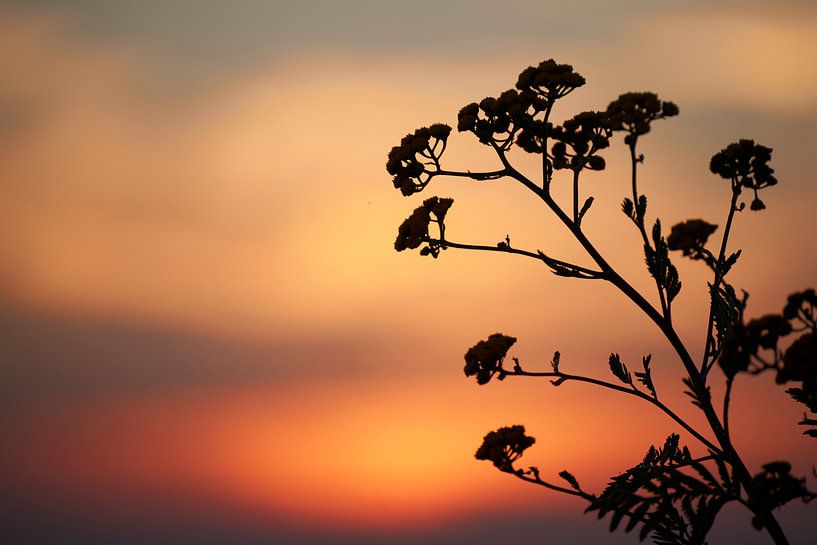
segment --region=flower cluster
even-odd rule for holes
[[[533,119],[538,113],[549,110],[557,99],[566,95],[576,88],[584,85],[585,79],[573,70],[572,65],[558,64],[550,58],[535,67],[531,66],[522,71],[518,78],[516,89],[509,89],[497,97],[487,97],[480,102],[468,104],[461,109],[458,116],[458,130],[473,132],[482,144],[498,146],[501,150],[508,150],[513,144],[516,136],[518,145],[527,151],[533,153],[543,153],[543,142],[554,126],[544,121]]]
[[[791,465],[784,460],[763,464],[763,470],[752,478],[751,485],[749,491],[748,504],[754,513],[768,513],[790,501],[799,498],[808,499],[814,496],[806,487],[804,478],[794,477],[791,473]],[[763,515],[756,515],[752,520],[752,524],[757,529],[761,529],[765,523]]]
[[[757,349],[757,345],[753,340],[746,326],[743,323],[739,322],[732,326],[728,333],[724,338],[720,346],[720,352],[718,358],[718,362],[722,370],[727,377],[731,378],[735,377],[737,373],[747,371],[750,365],[752,356],[756,355]]]
[[[525,435],[525,428],[521,425],[514,425],[509,427],[502,427],[485,435],[481,445],[475,454],[476,459],[491,461],[493,465],[502,471],[513,472],[513,463],[521,457],[524,451],[535,443],[535,438]]]
[[[533,116],[545,109],[546,105],[543,100],[530,91],[519,91],[511,89],[504,92],[498,97],[486,97],[479,103],[472,103],[463,107],[458,114],[458,131],[462,132],[469,131],[475,134],[481,143],[488,145],[496,144],[501,148],[507,150],[513,143],[514,135],[519,131],[533,124]]]
[[[503,361],[506,356],[508,351],[516,341],[515,337],[508,336],[498,333],[490,335],[488,339],[480,341],[466,352],[465,357],[465,361],[464,372],[467,377],[476,376],[477,383],[481,385],[488,383],[493,376],[500,370]]]
[[[813,381],[817,387],[817,317],[814,312],[817,308],[817,294],[812,288],[789,295],[782,314],[771,314],[751,320],[746,324],[739,322],[734,324],[724,339],[720,350],[719,363],[728,377],[749,369],[753,357],[757,356],[761,349],[774,351],[775,361],[773,365],[764,362],[764,368],[777,369],[777,383],[785,383],[791,381]],[[778,349],[779,341],[795,331],[807,331],[797,339],[778,357],[781,353]]]
[[[788,321],[779,314],[770,314],[750,321],[746,324],[738,322],[732,327],[722,343],[719,361],[721,368],[728,377],[733,377],[739,372],[747,371],[751,363],[753,356],[757,356],[760,349],[775,350],[780,339],[792,332],[792,328]],[[784,382],[778,375],[779,382]]]
[[[520,148],[529,153],[540,154],[544,152],[545,144],[546,140],[554,134],[555,129],[552,123],[541,120],[535,119],[520,130],[516,139],[516,143]]]
[[[586,83],[585,78],[573,70],[573,66],[566,64],[558,64],[552,58],[542,62],[536,67],[530,66],[521,72],[515,87],[521,91],[529,91],[539,96],[550,104]]]
[[[733,185],[733,191],[738,192],[744,187],[753,191],[755,195],[750,207],[754,211],[765,209],[765,204],[757,197],[758,190],[777,184],[777,180],[773,174],[775,170],[768,165],[771,159],[772,149],[755,143],[752,139],[743,139],[729,145],[711,158],[710,165],[711,172],[731,181]]]
[[[609,104],[606,111],[610,128],[614,131],[626,131],[625,143],[632,146],[636,144],[638,137],[649,132],[651,122],[657,120],[678,115],[679,109],[673,102],[661,101],[655,93],[647,92],[629,92],[621,95],[615,100]]]
[[[403,195],[408,196],[423,189],[431,177],[430,173],[426,167],[430,163],[436,165],[439,169],[439,160],[445,148],[447,139],[452,128],[444,124],[435,124],[428,127],[422,127],[402,138],[400,145],[393,147],[389,153],[385,169],[393,176],[394,187],[400,190]],[[422,179],[425,173],[426,179]]]
[[[668,249],[675,251],[681,251],[684,256],[692,257],[692,259],[702,259],[704,247],[710,235],[714,233],[718,226],[709,223],[701,219],[691,219],[673,226],[667,239]]]
[[[778,382],[795,381],[802,381],[801,387],[786,390],[791,396],[808,407],[811,412],[817,413],[817,294],[814,289],[809,289],[794,293],[789,296],[783,311],[783,317],[792,323],[808,331],[793,342],[783,354],[782,366],[778,374]]]
[[[718,362],[727,377],[732,378],[739,372],[759,373],[765,370],[777,370],[776,382],[780,384],[795,382],[801,383],[785,390],[791,397],[806,406],[812,413],[817,413],[817,295],[812,288],[790,295],[782,314],[770,314],[744,324],[740,321],[733,325],[721,344]],[[783,351],[778,347],[782,338],[793,333],[806,331]],[[759,354],[761,349],[771,351],[771,362]],[[817,437],[817,430],[810,430],[804,433]]]
[[[554,169],[570,169],[576,171],[586,168],[593,170],[603,170],[606,165],[604,158],[595,155],[596,152],[609,147],[612,132],[609,126],[606,114],[602,112],[590,111],[585,111],[566,121],[553,131],[553,137],[556,141],[552,148]],[[567,151],[569,146],[572,151]]]
[[[803,335],[793,342],[784,353],[782,366],[778,374],[777,381],[783,383],[790,381],[798,381],[817,380],[817,334],[812,332]]]
[[[453,203],[453,199],[436,197],[436,196],[425,200],[422,205],[416,208],[413,212],[398,228],[398,234],[394,244],[395,249],[399,252],[408,249],[415,249],[426,243],[425,247],[421,249],[421,255],[431,255],[436,258],[443,247],[442,242],[444,235],[444,221],[447,211]],[[429,225],[432,221],[438,224],[440,235],[439,241],[431,239],[429,233]]]
[[[783,311],[783,316],[789,320],[798,320],[808,326],[812,326],[817,325],[817,292],[813,289],[807,289],[803,291],[791,294],[788,298]]]

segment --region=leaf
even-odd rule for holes
[[[559,373],[560,353],[559,351],[555,351],[551,362],[551,365],[555,373]]]
[[[586,200],[583,205],[578,214],[578,222],[581,222],[584,216],[587,212],[594,201],[594,197],[590,196]]]
[[[695,463],[691,464],[691,468],[702,477],[705,481],[709,483],[712,487],[720,489],[721,488],[721,484],[707,468],[700,462]]]
[[[619,509],[615,511],[614,510],[611,520],[609,528],[610,533],[616,530],[626,513],[625,509]]]
[[[670,302],[680,293],[681,285],[678,272],[675,266],[667,258],[667,270],[663,284],[666,290],[668,302]]]
[[[678,272],[676,268],[672,263],[669,256],[669,249],[665,239],[663,239],[660,220],[656,219],[655,223],[652,230],[653,246],[649,244],[644,245],[645,260],[648,271],[656,281],[660,288],[666,292],[668,301],[671,302],[680,292],[681,284]]]
[[[580,492],[580,487],[578,482],[576,478],[572,474],[566,470],[564,470],[559,473],[559,475],[561,478],[568,482],[571,487],[572,488]]]
[[[624,517],[630,517],[624,528],[628,533],[640,525],[639,539],[643,541],[647,536],[651,536],[654,543],[665,545],[702,545],[721,507],[730,501],[734,501],[734,495],[727,495],[720,486],[712,486],[709,479],[717,483],[709,470],[702,468],[706,477],[702,480],[697,478],[689,468],[692,458],[688,447],[680,445],[680,435],[674,434],[668,436],[660,448],[651,446],[639,464],[614,477],[600,495],[592,500],[586,512],[597,511],[600,519],[611,513],[610,531],[618,529]]]
[[[708,284],[710,292],[711,306],[715,327],[718,347],[731,327],[740,320],[744,306],[744,302],[739,300],[733,288],[728,285],[724,288],[715,288],[712,284]]]
[[[726,490],[731,492],[733,494],[737,494],[738,490],[738,486],[737,485],[730,476],[729,471],[724,461],[719,456],[715,456],[714,460],[717,468],[719,476]]]
[[[636,207],[636,215],[635,219],[638,221],[643,222],[643,218],[644,218],[646,214],[647,204],[647,200],[646,195],[640,195],[638,199],[638,203]]]
[[[634,209],[634,204],[632,200],[628,198],[625,198],[622,204],[622,211],[629,217],[635,222]]]
[[[721,276],[725,277],[738,260],[741,254],[742,250],[738,250],[731,254],[723,263],[720,268]]]
[[[656,219],[652,230],[652,234],[653,242],[656,248],[660,245],[662,239],[661,230],[661,226],[660,219]]]
[[[550,257],[538,250],[537,252],[540,258],[551,270],[552,273],[558,276],[585,279],[590,279],[599,278],[595,275],[589,274],[580,267],[567,263],[561,262]]]
[[[625,364],[620,359],[619,355],[615,353],[611,353],[609,360],[609,365],[612,372],[620,381],[626,384],[632,384],[632,378]]]
[[[649,354],[641,359],[642,361],[644,372],[635,372],[636,379],[650,391],[654,399],[659,399],[652,380],[650,367],[651,354]]]
[[[646,502],[642,502],[636,509],[632,514],[625,528],[625,532],[629,533],[629,532],[633,530],[638,523],[643,523],[646,515],[650,506],[650,504]]]
[[[702,403],[710,398],[710,388],[707,386],[703,388],[696,387],[690,378],[682,378],[682,383],[690,389],[684,391],[684,394],[692,398],[692,402],[694,406],[702,407]]]

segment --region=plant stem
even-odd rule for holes
[[[637,187],[637,166],[639,161],[636,155],[636,142],[634,141],[629,146],[631,162],[631,184],[634,208],[636,212],[636,223],[643,240],[645,247],[652,248],[644,223],[644,217],[638,213],[639,207],[638,208],[639,198]],[[665,316],[667,320],[671,320],[671,312],[669,303],[665,297],[665,293],[660,284],[659,280],[655,277],[655,281],[658,292],[663,315]]]
[[[554,491],[574,496],[580,497],[588,501],[595,500],[594,496],[584,492],[571,489],[551,484],[545,481],[540,478],[514,472],[508,472],[520,479],[530,483],[539,485]]]
[[[751,475],[732,444],[717,415],[706,387],[706,376],[698,370],[690,354],[669,320],[655,309],[649,302],[611,267],[594,246],[556,203],[548,191],[541,190],[532,182],[510,165],[503,151],[494,146],[509,175],[537,194],[571,232],[600,268],[608,280],[643,311],[660,329],[678,355],[696,392],[707,392],[699,398],[700,407],[717,439],[725,458],[734,468],[741,486],[748,492],[751,487]],[[771,511],[757,514],[762,515],[765,522],[765,527],[776,545],[788,545],[788,540]],[[731,227],[731,218],[734,212],[737,196],[733,194],[733,203],[726,231]],[[725,253],[725,241],[721,253]]]
[[[465,177],[473,179],[478,181],[482,181],[498,179],[507,175],[506,169],[486,172],[473,172],[467,171],[463,172],[459,171],[448,171],[443,169],[430,173],[431,177],[438,176]]]
[[[573,375],[560,372],[539,372],[517,371],[507,371],[503,370],[504,376],[515,376],[548,377],[562,379],[566,381],[570,380],[592,384],[619,392],[638,397],[654,405],[666,414],[709,449],[718,454],[722,454],[721,450],[688,424],[668,407],[653,397],[639,390],[627,388],[606,381],[578,375]]]
[[[533,252],[510,247],[509,245],[497,246],[473,245],[453,242],[446,240],[429,239],[429,242],[437,243],[444,247],[448,247],[460,249],[508,253],[520,255],[532,258],[547,263],[552,262],[563,267],[573,269],[585,275],[581,278],[592,279],[601,279],[605,276],[600,272],[550,257],[540,252]]]
[[[554,100],[549,100],[545,110],[543,122],[544,126],[544,134],[542,146],[542,152],[543,162],[542,166],[543,174],[543,184],[542,189],[545,191],[549,191],[552,175],[552,165],[549,160],[547,147],[548,143],[548,121],[554,104]]]
[[[711,289],[719,289],[722,278],[721,272],[725,257],[728,239],[730,233],[736,207],[737,200],[740,194],[740,187],[734,179],[732,185],[732,198],[730,204],[730,209],[722,238],[719,255],[715,264],[715,272],[713,284]],[[715,348],[715,339],[712,332],[714,321],[714,308],[711,303],[708,319],[706,343],[701,366],[701,372],[704,378],[714,364],[716,354],[711,354]],[[708,358],[713,355],[711,362]]]
[[[727,378],[723,406],[723,424],[726,435],[731,439],[729,427],[729,409],[731,396],[731,392],[734,380],[734,376]]]
[[[573,219],[574,223],[579,224],[579,183],[580,169],[573,169]]]

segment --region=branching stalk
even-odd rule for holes
[[[723,277],[721,273],[726,254],[727,245],[735,212],[737,211],[737,200],[740,194],[740,186],[736,180],[732,180],[732,195],[729,213],[722,237],[719,253],[715,266],[715,270],[713,283],[714,289],[719,289]],[[717,354],[714,353],[715,349],[715,338],[713,334],[714,318],[714,307],[710,305],[707,328],[705,348],[701,366],[701,374],[705,378],[717,359]]]
[[[612,383],[590,377],[569,374],[561,372],[533,372],[514,370],[503,370],[500,372],[506,376],[521,376],[555,378],[561,381],[574,381],[587,383],[591,384],[637,397],[644,400],[653,405],[663,412],[693,436],[710,450],[718,454],[722,454],[721,449],[716,446],[710,441],[687,423],[667,406],[653,397],[639,390],[634,387],[628,388]]]
[[[637,188],[637,167],[640,160],[636,153],[637,138],[629,146],[631,165],[631,185],[633,202],[635,210],[639,210],[639,196]],[[669,321],[671,321],[671,309],[662,287],[657,277],[655,281],[660,301],[663,316]],[[647,247],[654,249],[646,231],[644,216],[636,211],[636,223],[642,238],[643,244]]]

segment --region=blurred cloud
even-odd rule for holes
[[[158,394],[179,387],[199,388],[234,387],[251,384],[282,383],[312,379],[320,382],[345,377],[376,374],[376,352],[383,349],[363,339],[293,338],[270,339],[265,342],[250,342],[216,337],[156,324],[142,324],[113,319],[39,313],[6,304],[0,306],[0,343],[3,347],[3,380],[0,389],[0,404],[6,407],[30,404],[70,404],[84,398]]]
[[[168,0],[158,6],[133,0],[112,3],[99,0],[84,0],[67,3],[56,0],[15,0],[10,5],[24,8],[18,16],[24,18],[31,8],[41,8],[70,20],[76,34],[84,41],[98,40],[140,50],[144,59],[175,85],[247,70],[309,51],[343,51],[358,55],[375,51],[389,55],[410,55],[505,56],[518,50],[547,52],[558,47],[608,49],[646,28],[662,34],[661,28],[673,30],[682,19],[697,21],[698,32],[663,35],[676,40],[676,51],[684,51],[685,42],[695,43],[700,32],[705,38],[709,29],[721,29],[712,38],[723,44],[731,43],[730,25],[779,26],[813,24],[817,11],[809,0],[789,0],[771,4],[757,0],[709,2],[698,0],[680,3],[667,0],[627,0],[613,4],[600,0],[582,0],[574,2],[514,0],[456,0],[444,3],[422,0],[407,3],[356,0],[340,3],[329,0],[283,1],[239,0],[228,5],[214,0]],[[640,42],[648,52],[647,42]]]
[[[153,94],[155,77],[144,58],[128,49],[79,40],[64,19],[53,17],[4,17],[2,71],[16,75],[3,81],[0,97],[6,120],[1,160],[3,245],[0,249],[0,271],[12,296],[30,302],[181,322],[187,326],[259,337],[274,329],[293,331],[306,324],[317,332],[355,327],[390,300],[393,282],[404,284],[428,265],[389,253],[394,219],[405,215],[407,206],[390,192],[380,168],[387,145],[419,120],[449,120],[465,100],[495,91],[515,72],[501,56],[422,56],[374,54],[351,55],[301,52],[194,93],[182,101]],[[813,111],[817,82],[813,66],[792,64],[796,52],[812,51],[817,41],[800,20],[765,24],[710,14],[678,17],[671,26],[639,21],[609,46],[620,52],[611,59],[600,59],[592,46],[565,38],[556,51],[572,58],[597,84],[584,95],[582,105],[600,107],[617,91],[640,86],[669,90],[685,112],[707,127],[707,115],[721,107],[740,110],[740,123],[758,111],[799,112],[798,116],[768,118],[768,125],[809,137],[802,112]],[[465,152],[451,158],[478,165],[478,149]],[[690,126],[689,131],[713,135],[727,132],[725,123],[716,131]],[[461,222],[463,230],[484,223],[475,215]],[[689,138],[684,130],[672,144]],[[517,3],[510,10],[535,8]],[[418,93],[436,87],[441,93]],[[790,86],[775,83],[790,78]]]

